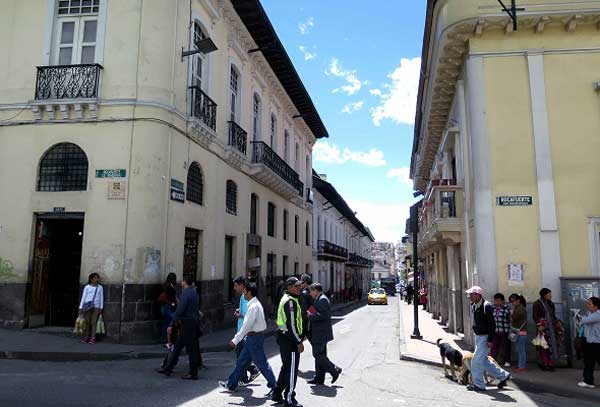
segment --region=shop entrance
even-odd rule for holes
[[[46,325],[59,326],[72,326],[77,316],[80,290],[80,279],[83,233],[84,219],[83,213],[63,213],[61,214],[40,214],[36,215],[34,242],[32,282],[29,311],[28,326],[33,327]]]

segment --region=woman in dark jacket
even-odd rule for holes
[[[552,301],[552,294],[551,290],[547,288],[543,288],[540,292],[540,297],[533,305],[533,319],[536,324],[538,332],[542,334],[548,344],[548,348],[537,346],[540,368],[543,370],[554,371],[554,363],[558,360],[559,354],[559,346],[564,338],[564,333],[561,321],[557,318],[554,304]]]
[[[172,321],[176,307],[177,302],[176,283],[177,278],[175,273],[169,273],[163,286],[163,290],[159,298],[159,302],[161,307],[161,314],[163,318],[161,333],[161,341],[166,344],[167,340],[167,329]]]

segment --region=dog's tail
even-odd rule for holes
[[[438,347],[440,346],[440,342],[442,341],[442,338],[438,338],[436,342]]]

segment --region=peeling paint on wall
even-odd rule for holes
[[[104,248],[95,250],[92,255],[88,259],[88,274],[94,272],[99,273],[101,277],[106,278],[110,281],[115,281],[119,280],[122,272],[122,261],[124,248],[122,244],[117,244]]]
[[[12,282],[17,280],[17,276],[12,263],[10,260],[0,257],[0,282]]]
[[[159,283],[161,279],[161,269],[160,265],[161,257],[161,250],[151,247],[142,247],[137,249],[137,256],[135,266],[133,269],[129,268],[127,275],[129,281],[138,283],[142,282],[147,283]]]

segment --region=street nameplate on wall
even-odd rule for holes
[[[499,206],[528,206],[532,205],[533,199],[532,201],[532,196],[497,196],[496,199],[496,204]]]
[[[183,183],[175,179],[171,179],[170,198],[172,200],[183,203],[185,202],[185,198],[184,185]]]
[[[126,191],[127,185],[126,181],[108,181],[108,194],[107,198],[110,199],[122,200],[126,199]]]
[[[125,178],[126,176],[126,170],[124,169],[98,169],[100,170],[96,170],[96,178]]]

